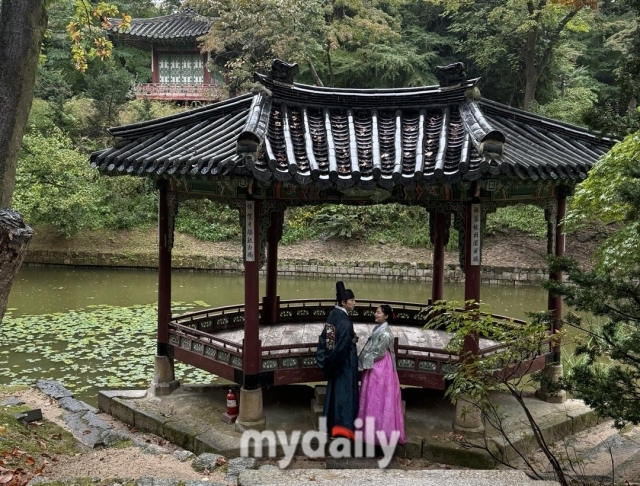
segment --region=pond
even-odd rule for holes
[[[9,298],[8,309],[0,329],[0,384],[30,384],[39,378],[58,379],[84,401],[95,404],[98,390],[107,388],[148,387],[152,376],[157,320],[157,271],[23,267],[18,274]],[[201,273],[174,272],[172,276],[172,312],[176,314],[196,309],[242,303],[244,295],[244,280],[242,276]],[[524,319],[527,312],[543,310],[547,307],[547,293],[538,287],[482,286],[481,297],[494,313]],[[426,302],[431,293],[430,283],[374,280],[346,280],[347,287],[353,290],[357,298],[387,301]],[[278,288],[281,299],[313,298],[332,298],[335,293],[335,281],[331,279],[279,277]],[[191,367],[176,362],[176,378],[184,382],[206,383],[218,378]],[[445,299],[463,300],[463,284],[445,284]],[[264,278],[261,282],[261,296],[265,285]]]

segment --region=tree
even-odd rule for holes
[[[36,73],[41,45],[47,25],[47,16],[45,0],[3,0],[0,6],[0,66],[4,66],[0,71],[0,208],[10,208],[14,186],[17,160],[33,96]]]
[[[267,72],[274,57],[301,65],[300,81],[343,87],[396,87],[428,84],[434,82],[433,68],[441,59],[438,49],[447,43],[439,34],[427,32],[428,23],[437,20],[436,8],[425,9],[422,0],[406,2],[400,0],[363,2],[359,0],[239,0],[228,0],[212,3],[200,0],[192,0],[187,3],[204,14],[218,19],[210,32],[203,40],[203,50],[210,51],[216,65],[225,67],[230,79],[232,93],[249,89],[254,71]]]
[[[614,146],[591,170],[587,179],[577,187],[566,221],[570,227],[577,228],[586,225],[604,230],[608,227],[616,228],[597,250],[599,270],[605,272],[623,273],[640,265],[640,255],[638,251],[640,243],[640,181],[636,162],[640,159],[640,132],[636,132]]]
[[[535,358],[539,358],[556,344],[561,334],[550,335],[548,331],[550,321],[548,313],[535,314],[528,323],[502,322],[494,319],[483,307],[472,302],[439,301],[429,308],[427,316],[427,327],[446,330],[452,337],[446,348],[459,356],[454,369],[446,378],[450,381],[446,393],[453,403],[462,402],[461,413],[479,416],[485,428],[480,438],[468,438],[462,435],[452,437],[463,448],[484,450],[494,461],[513,468],[507,454],[490,441],[488,429],[494,429],[502,438],[504,449],[511,447],[515,453],[524,463],[530,475],[538,479],[543,479],[542,465],[531,462],[525,453],[513,445],[511,432],[507,429],[505,416],[494,396],[499,393],[506,394],[516,401],[524,415],[524,420],[536,442],[547,459],[559,483],[568,486],[576,479],[575,475],[564,470],[564,465],[547,442],[538,424],[528,408],[525,398],[533,388],[538,388],[543,378],[541,373],[530,373]],[[479,357],[466,351],[465,342],[470,338],[475,340],[479,337],[490,339],[498,343],[488,352]]]
[[[19,214],[9,210],[14,189],[17,161],[33,95],[41,42],[45,33],[47,20],[45,0],[3,0],[0,4],[0,66],[4,66],[0,71],[0,211],[0,253],[2,260],[0,267],[0,322],[4,315],[12,282],[24,257],[32,233]]]
[[[594,409],[601,416],[614,418],[616,426],[622,427],[628,422],[640,424],[640,256],[637,251],[640,246],[640,170],[636,167],[640,155],[640,132],[636,132],[615,146],[590,173],[586,181],[579,186],[569,214],[569,218],[595,220],[601,223],[614,223],[617,229],[600,247],[598,264],[593,271],[585,271],[570,259],[551,259],[550,272],[565,271],[572,285],[550,281],[545,284],[551,292],[564,297],[566,303],[580,313],[593,316],[601,322],[591,323],[589,319],[570,313],[565,319],[566,324],[582,330],[590,339],[575,351],[586,358],[573,369],[565,382],[565,386]],[[601,365],[602,359],[611,360],[609,367]]]
[[[48,0],[1,0],[0,5],[0,84],[0,209],[8,209],[11,205],[15,184],[17,161],[33,98],[36,74],[42,43],[48,23]],[[31,236],[31,230],[17,213],[8,210],[0,213],[0,250],[3,260],[0,270],[0,321],[4,315],[12,281],[19,268]],[[91,17],[101,8],[105,9],[109,5],[101,2],[93,8],[89,8],[88,12]],[[107,46],[99,42],[96,46],[96,55],[104,54]],[[86,2],[80,2],[85,7],[91,7]],[[18,235],[21,243],[16,245]]]
[[[527,111],[535,99],[539,82],[549,68],[559,46],[563,43],[568,32],[572,31],[583,32],[588,28],[586,16],[581,14],[586,10],[596,8],[596,0],[491,0],[487,2],[471,2],[467,0],[428,0],[444,7],[443,15],[452,17],[450,30],[459,36],[459,49],[475,64],[478,71],[490,70],[496,77],[509,76],[510,71],[517,74],[524,84],[522,105]]]

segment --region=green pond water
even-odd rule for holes
[[[156,347],[155,337],[157,322],[157,271],[23,267],[17,277],[10,295],[7,313],[0,327],[0,384],[30,384],[41,378],[59,380],[79,398],[94,404],[99,389],[148,386],[153,372],[153,359]],[[244,295],[243,276],[176,272],[172,276],[172,312],[176,314],[200,308],[242,303]],[[537,287],[483,286],[480,296],[493,313],[524,319],[527,312],[545,310],[547,303],[547,292]],[[356,298],[387,301],[424,302],[431,296],[431,283],[370,280],[345,280],[346,285],[354,291]],[[331,279],[279,277],[278,292],[282,299],[313,298],[334,298],[335,281]],[[176,378],[184,382],[210,383],[215,376],[176,362]],[[444,297],[449,300],[463,300],[463,284],[446,284]],[[261,283],[261,295],[265,286],[264,279]]]

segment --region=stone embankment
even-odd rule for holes
[[[427,263],[405,262],[364,261],[342,262],[338,264],[320,259],[281,259],[278,263],[279,275],[291,277],[299,276],[338,279],[395,280],[431,282],[433,274],[432,265]],[[48,250],[29,250],[23,263],[28,266],[58,266],[103,267],[135,269],[157,269],[157,256],[145,253],[133,254],[86,252],[68,252]],[[174,255],[171,263],[175,271],[194,271],[229,274],[241,274],[244,270],[243,262],[240,258],[200,256],[186,256]],[[547,276],[543,269],[482,266],[481,283],[492,285],[510,285],[515,286],[536,285]],[[445,268],[445,282],[454,283],[464,282],[464,274],[458,265],[448,264]]]

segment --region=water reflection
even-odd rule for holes
[[[14,283],[9,299],[9,308],[13,316],[46,314],[81,309],[94,305],[127,306],[157,303],[157,273],[153,271],[47,268],[26,267],[21,269]],[[241,303],[244,298],[244,276],[204,273],[174,272],[172,276],[172,301],[194,303],[199,307],[211,307]],[[547,292],[536,287],[490,286],[486,285],[481,288],[482,300],[489,305],[492,312],[517,318],[525,318],[527,312],[543,310],[547,307]],[[353,290],[357,298],[385,301],[425,302],[431,296],[431,283],[421,282],[344,279],[347,286]],[[278,292],[281,299],[314,298],[332,298],[335,294],[335,282],[332,278],[300,277],[279,277]],[[444,295],[447,300],[462,300],[464,296],[463,284],[445,284]],[[261,296],[265,290],[265,282],[263,277],[260,284]]]

